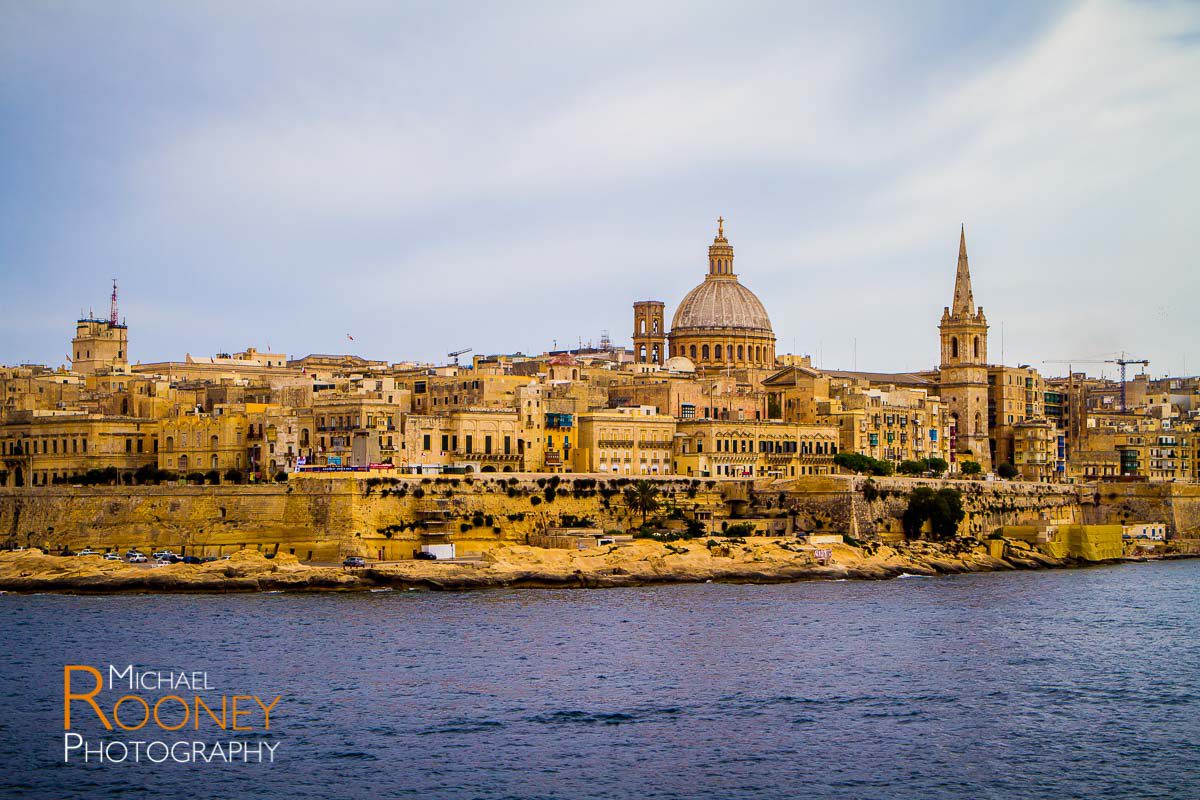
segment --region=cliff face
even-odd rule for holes
[[[146,552],[162,547],[199,555],[224,555],[246,547],[296,556],[303,560],[334,561],[352,553],[385,560],[408,559],[423,542],[455,541],[460,552],[485,552],[504,543],[525,542],[527,534],[555,526],[593,523],[598,529],[626,528],[640,523],[640,516],[625,507],[619,486],[596,476],[497,476],[405,478],[382,482],[331,476],[297,478],[285,485],[257,486],[44,487],[0,490],[0,543],[57,551],[61,548],[127,549],[135,546]],[[720,532],[723,523],[751,522],[758,531],[786,535],[798,530],[845,533],[862,540],[896,541],[909,493],[918,485],[959,488],[967,515],[959,533],[983,538],[1001,526],[1029,524],[1043,518],[1072,523],[1166,522],[1173,535],[1186,536],[1200,529],[1200,486],[1127,484],[1077,487],[998,482],[931,481],[896,478],[815,477],[774,483],[714,482],[676,478],[656,479],[662,493],[660,515],[699,515],[708,531]]]

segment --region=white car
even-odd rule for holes
[[[77,556],[96,555],[100,553],[90,548],[85,548],[77,552]]]
[[[146,563],[148,560],[144,554],[139,553],[128,554],[127,559],[129,563]]]
[[[153,558],[159,560],[166,559],[174,555],[172,551],[168,550],[162,550],[153,553]]]
[[[121,559],[120,554],[114,551],[106,552],[103,556],[104,560],[111,561],[120,561]]]

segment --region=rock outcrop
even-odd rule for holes
[[[937,575],[970,572],[1074,566],[1071,560],[1053,558],[1018,543],[1004,548],[1003,558],[990,555],[984,543],[972,540],[937,543],[920,541],[896,545],[834,546],[828,563],[814,563],[812,552],[791,539],[756,537],[748,539],[689,540],[672,543],[638,540],[629,545],[581,550],[562,550],[509,545],[494,548],[476,562],[400,561],[355,569],[301,564],[291,555],[281,553],[270,559],[255,550],[244,550],[212,563],[158,566],[132,565],[95,556],[53,557],[35,549],[0,553],[0,590],[26,592],[59,591],[85,593],[138,592],[315,591],[363,590],[383,588],[449,590],[497,587],[608,587],[709,581],[759,583],[830,579],[884,579],[907,575]]]

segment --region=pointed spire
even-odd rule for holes
[[[976,313],[974,304],[965,239],[965,223],[960,230],[960,244],[955,285],[953,302],[951,312],[953,316],[971,316]]]

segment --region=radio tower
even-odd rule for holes
[[[111,297],[110,314],[110,326],[114,327],[118,326],[118,304],[117,279],[113,277],[113,288]]]

